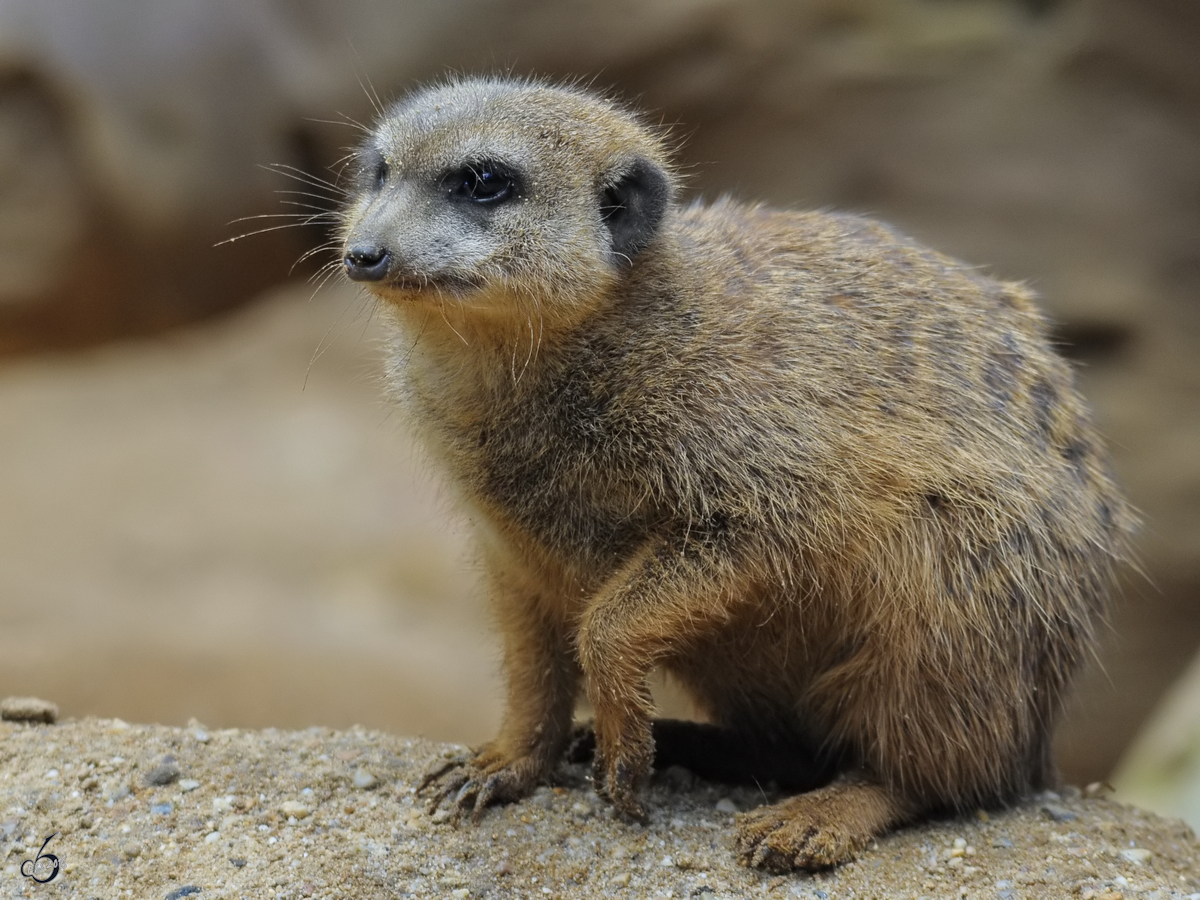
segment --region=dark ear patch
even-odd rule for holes
[[[639,157],[619,169],[616,181],[604,189],[601,199],[601,213],[603,221],[611,236],[613,254],[628,263],[651,242],[658,229],[671,198],[670,184],[666,175],[660,168],[648,160]]]

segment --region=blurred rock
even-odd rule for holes
[[[0,719],[7,721],[52,724],[57,721],[59,714],[58,706],[52,702],[32,697],[7,697],[0,701]]]
[[[1200,654],[1198,654],[1182,677],[1163,700],[1146,726],[1124,756],[1112,780],[1118,800],[1152,808],[1165,815],[1181,818],[1195,829],[1200,829]]]
[[[62,120],[50,100],[30,78],[16,75],[0,80],[0,182],[5,188],[0,194],[0,305],[15,306],[37,301],[42,296],[61,288],[65,261],[82,251],[89,213],[85,207],[85,187],[67,149]]]

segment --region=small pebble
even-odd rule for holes
[[[621,886],[627,886],[630,882],[630,877],[629,873],[621,873],[610,879],[610,884]]]
[[[177,783],[182,792],[187,793],[195,790],[201,786],[200,782],[193,779],[182,779]]]
[[[51,724],[55,723],[59,716],[59,710],[56,704],[42,699],[30,697],[7,697],[0,701],[0,718],[7,721],[36,722]]]
[[[672,765],[663,770],[658,779],[675,791],[688,791],[695,785],[696,777],[690,770],[676,765]]]
[[[165,896],[164,900],[180,900],[184,897],[201,893],[201,887],[194,885],[186,885],[172,891]]]
[[[286,817],[294,817],[297,819],[302,819],[306,817],[310,814],[309,808],[295,801],[285,801],[280,807],[280,812]]]
[[[1139,848],[1124,849],[1120,851],[1120,856],[1129,861],[1138,864],[1143,864],[1149,860],[1153,854],[1150,850]]]
[[[218,831],[213,831],[206,835],[205,839],[205,843],[211,844],[216,842],[220,839],[221,835]]]
[[[168,801],[151,804],[150,808],[152,813],[158,815],[170,815],[173,811],[173,804]]]
[[[173,760],[165,760],[149,772],[145,777],[146,784],[152,786],[165,786],[177,780],[180,775],[180,770]]]
[[[247,863],[246,859],[238,858],[232,858],[228,861],[235,867],[240,868],[244,867]]]
[[[734,813],[738,812],[738,808],[734,802],[728,797],[719,799],[715,806],[716,811],[723,813]]]
[[[361,768],[356,770],[353,779],[353,784],[356,789],[363,790],[368,790],[377,786],[379,780],[370,772]]]
[[[1076,813],[1063,807],[1054,804],[1048,803],[1042,805],[1041,811],[1052,820],[1059,822],[1067,822],[1076,820],[1078,817]]]

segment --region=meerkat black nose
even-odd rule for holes
[[[390,255],[387,249],[381,246],[373,245],[355,245],[347,250],[343,260],[348,277],[352,280],[359,281],[380,281],[386,276],[390,259]]]

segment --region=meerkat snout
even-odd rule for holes
[[[381,281],[387,274],[390,252],[384,247],[373,244],[356,244],[347,250],[343,260],[347,276],[353,281]]]

